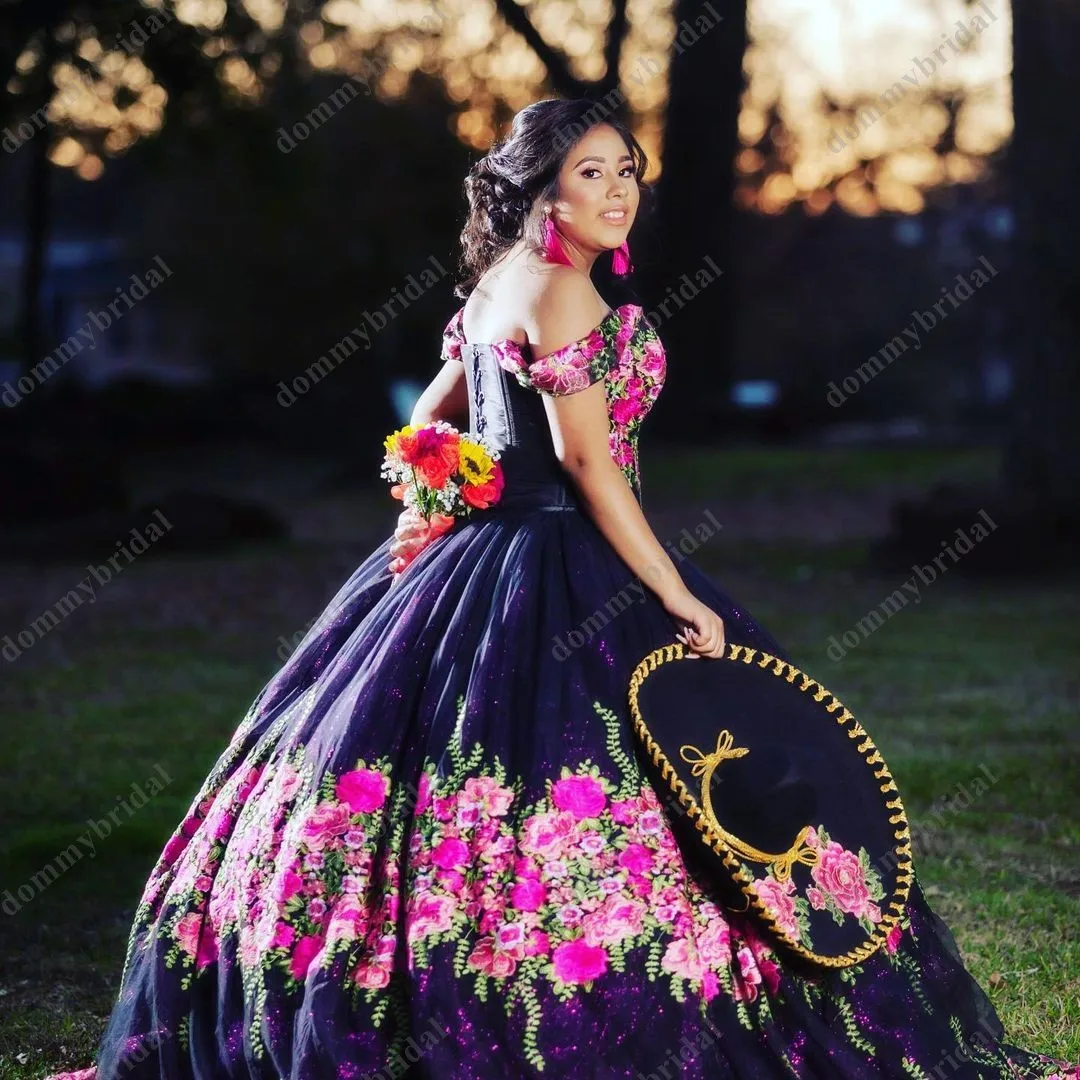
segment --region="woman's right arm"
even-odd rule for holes
[[[721,656],[725,639],[722,619],[688,590],[673,561],[655,535],[623,473],[612,459],[609,444],[610,427],[603,378],[570,395],[543,395],[556,456],[577,489],[592,520],[633,573],[654,592],[668,613],[687,629],[680,636],[696,655]],[[535,308],[533,354],[539,360],[549,353],[587,335],[601,320],[605,313],[589,287],[584,287],[578,272],[570,270],[553,276]]]

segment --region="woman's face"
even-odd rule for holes
[[[594,253],[619,247],[626,239],[639,205],[639,193],[634,166],[628,147],[616,130],[605,123],[591,129],[571,148],[559,172],[559,194],[552,204],[552,216],[558,229],[580,250]]]

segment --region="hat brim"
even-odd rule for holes
[[[865,729],[836,696],[800,669],[761,650],[729,643],[721,659],[697,658],[691,663],[692,654],[678,642],[650,652],[635,668],[629,684],[629,704],[635,732],[661,783],[667,784],[693,829],[679,823],[676,830],[692,867],[712,872],[728,907],[751,911],[781,945],[812,964],[839,968],[863,961],[882,946],[902,917],[914,875],[909,824],[897,786],[882,756]]]

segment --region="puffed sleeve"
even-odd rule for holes
[[[528,368],[529,382],[534,389],[556,396],[569,395],[580,391],[605,377],[617,363],[615,340],[621,322],[619,311],[613,311],[595,328],[586,335],[532,362]]]
[[[442,336],[441,359],[444,362],[452,360],[462,362],[461,347],[463,340],[462,326],[463,306],[455,314],[447,324]]]

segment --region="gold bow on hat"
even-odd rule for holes
[[[804,826],[797,835],[791,847],[782,854],[771,854],[760,850],[734,836],[720,825],[711,804],[711,782],[713,773],[723,760],[738,758],[749,753],[749,747],[733,747],[733,736],[726,728],[718,733],[716,748],[712,753],[704,754],[698,747],[687,744],[679,748],[682,759],[692,765],[691,774],[701,778],[701,801],[703,816],[707,825],[732,851],[746,859],[771,866],[774,877],[779,882],[789,880],[793,863],[798,862],[811,867],[818,862],[819,853],[804,842],[812,826]]]

